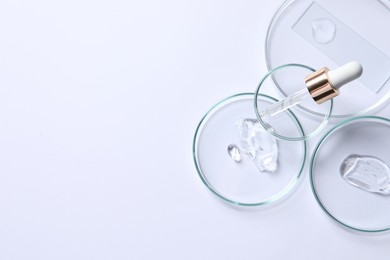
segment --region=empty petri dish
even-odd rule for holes
[[[333,219],[345,227],[355,230],[367,232],[378,232],[390,230],[390,161],[388,149],[390,145],[390,120],[386,118],[370,116],[363,116],[345,120],[332,128],[321,139],[315,149],[311,160],[310,173],[310,178],[312,190],[317,201],[323,210]]]
[[[196,129],[193,142],[193,157],[196,169],[205,186],[214,194],[225,201],[236,205],[247,206],[259,206],[272,205],[289,195],[299,182],[306,158],[306,141],[292,142],[278,140],[264,129],[257,120],[253,108],[254,93],[241,93],[227,98],[217,103],[204,115]],[[287,124],[296,135],[304,135],[303,129],[295,115],[289,111],[285,111],[283,120],[278,123]],[[260,94],[256,96],[260,105],[265,106],[276,102],[275,98]]]
[[[321,104],[317,104],[310,95],[305,82],[305,78],[314,72],[314,69],[302,64],[285,64],[273,69],[266,74],[260,82],[255,92],[255,96],[261,95],[261,92],[268,88],[274,88],[277,82],[283,86],[284,92],[277,97],[282,100],[286,97],[302,91],[306,91],[306,97],[298,104],[287,109],[300,119],[303,118],[312,120],[299,120],[305,130],[305,134],[303,135],[287,125],[287,122],[282,123],[286,115],[283,113],[276,114],[272,116],[263,116],[264,111],[270,106],[259,99],[254,98],[254,108],[257,118],[264,128],[268,130],[270,134],[281,140],[298,141],[307,139],[321,132],[326,126],[332,113],[333,105],[333,99],[332,99]]]
[[[332,117],[345,118],[372,111],[389,100],[390,92],[390,37],[377,28],[383,28],[384,24],[390,23],[390,1],[384,0],[362,0],[358,2],[351,0],[286,0],[275,14],[268,28],[265,48],[268,71],[282,64],[295,63],[301,63],[317,69],[326,66],[330,69],[334,69],[350,61],[358,61],[364,68],[363,76],[342,89],[342,94],[334,100],[334,106]],[[282,94],[286,92],[284,85],[276,79],[276,87]]]

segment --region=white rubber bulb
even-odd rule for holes
[[[363,71],[361,64],[355,61],[352,61],[334,70],[332,70],[328,71],[328,73],[329,79],[335,89],[338,89],[349,82],[350,82],[360,77]]]

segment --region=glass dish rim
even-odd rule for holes
[[[302,161],[299,171],[286,187],[284,187],[281,191],[267,199],[263,201],[255,203],[246,203],[235,201],[226,197],[222,195],[210,185],[204,176],[200,167],[198,158],[197,153],[197,145],[202,126],[207,120],[208,116],[212,115],[212,112],[219,107],[227,102],[235,99],[241,97],[248,97],[254,98],[256,94],[249,92],[243,92],[245,93],[240,93],[229,96],[221,100],[211,107],[205,114],[199,122],[196,128],[192,144],[192,153],[193,159],[197,173],[204,185],[215,195],[219,198],[226,202],[236,205],[241,206],[245,206],[249,207],[270,205],[280,201],[289,195],[294,189],[302,178],[307,158],[308,152],[308,145],[306,140],[301,140],[303,144]],[[304,135],[304,130],[297,117],[290,111],[288,111],[297,124],[299,131]],[[262,94],[260,94],[255,98],[259,97],[259,96],[273,101],[277,101],[276,99],[270,96]]]
[[[274,28],[278,23],[279,19],[283,14],[293,3],[299,1],[303,0],[285,0],[281,5],[276,11],[272,17],[266,32],[265,43],[264,47],[265,61],[267,70],[272,70],[270,54],[269,52],[270,46],[270,39]],[[368,107],[354,113],[339,115],[331,114],[329,118],[336,118],[343,119],[347,118],[356,117],[378,109],[386,103],[390,102],[390,90],[386,94],[375,103]],[[274,80],[277,89],[283,96],[285,93],[278,83]],[[323,116],[323,114],[312,111],[308,109],[302,108],[306,111],[318,116]],[[390,6],[387,1],[383,0],[376,0],[386,7]]]
[[[343,226],[350,229],[361,232],[370,233],[376,233],[388,231],[390,230],[390,220],[388,227],[375,229],[368,229],[358,228],[347,224],[340,220],[329,211],[321,201],[319,195],[317,194],[314,182],[314,172],[315,160],[318,153],[322,145],[331,134],[335,131],[352,122],[362,120],[368,120],[373,119],[378,121],[387,122],[390,126],[390,119],[385,117],[377,116],[371,116],[358,116],[349,118],[335,125],[324,134],[318,142],[313,151],[310,162],[309,169],[309,176],[311,189],[317,203],[324,212],[332,219]]]
[[[291,137],[280,135],[273,131],[267,125],[261,118],[257,103],[257,96],[261,94],[260,89],[265,80],[266,80],[270,75],[276,86],[277,85],[275,80],[272,75],[277,71],[286,68],[295,67],[304,68],[309,70],[315,73],[315,69],[303,64],[293,63],[288,64],[284,64],[274,68],[269,71],[264,75],[259,84],[255,92],[254,104],[254,108],[256,116],[259,121],[264,128],[271,134],[277,138],[282,140],[293,141],[299,141],[306,140],[316,135],[322,131],[327,125],[332,114],[333,108],[333,99],[330,99],[330,105],[329,110],[327,114],[322,114],[323,118],[321,123],[313,132],[308,135],[304,134],[300,137]],[[306,109],[301,106],[298,106],[306,111],[312,111],[307,109]],[[290,109],[287,110],[292,113]],[[279,100],[274,99],[278,102]],[[314,112],[309,112],[312,113]]]

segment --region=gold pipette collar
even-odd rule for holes
[[[334,88],[334,87],[329,79],[328,73],[329,69],[326,67],[324,67],[307,76],[305,79],[305,83],[308,89],[310,94],[316,103],[320,104],[339,95],[339,90]]]

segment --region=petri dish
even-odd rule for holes
[[[249,155],[241,151],[241,161],[237,162],[230,157],[228,150],[229,145],[237,144],[234,135],[238,122],[244,118],[256,120],[253,108],[254,93],[240,93],[224,99],[212,107],[201,120],[196,129],[193,141],[193,159],[200,178],[207,188],[215,195],[225,201],[239,206],[258,206],[273,205],[287,197],[300,181],[306,158],[307,145],[305,141],[291,142],[278,140],[263,129],[266,138],[275,138],[277,145],[277,169],[273,172],[260,171]],[[287,110],[284,114],[284,120],[297,134],[304,135],[303,129],[295,115]],[[269,105],[276,101],[273,97],[258,94],[257,98],[262,105]]]
[[[319,142],[315,149],[311,159],[310,170],[310,180],[313,193],[319,205],[333,220],[350,229],[366,232],[380,232],[390,230],[390,195],[378,193],[379,190],[385,191],[384,186],[390,185],[389,181],[383,172],[386,167],[378,166],[378,162],[390,165],[390,160],[388,150],[390,146],[390,119],[372,116],[363,116],[348,119],[336,125],[325,134]],[[354,177],[352,182],[344,177],[346,173]],[[381,187],[375,192],[367,191],[366,188],[377,189],[377,184]],[[354,160],[359,156],[359,161]]]
[[[295,63],[305,64],[316,69],[326,66],[330,69],[334,69],[350,61],[356,60],[361,63],[364,69],[363,75],[357,80],[348,84],[341,91],[340,96],[335,99],[332,117],[343,118],[355,116],[365,113],[374,111],[382,105],[388,102],[390,93],[390,37],[379,28],[390,23],[390,1],[384,0],[363,0],[359,1],[349,0],[287,0],[275,13],[267,31],[265,49],[267,67],[269,71],[282,64]],[[276,79],[276,86],[280,93],[285,94],[284,85]]]
[[[279,139],[289,141],[296,141],[305,140],[321,132],[326,126],[332,113],[333,107],[333,99],[318,105],[311,97],[307,90],[307,98],[303,99],[301,103],[288,109],[292,113],[299,118],[302,125],[305,130],[305,134],[303,135],[287,125],[287,122],[282,123],[286,115],[282,113],[269,117],[262,116],[262,112],[267,108],[267,104],[264,104],[262,100],[255,98],[254,101],[254,109],[258,120],[269,133]],[[283,86],[283,93],[277,98],[281,99],[308,88],[305,84],[305,77],[313,73],[315,70],[308,66],[301,64],[285,64],[273,69],[266,74],[260,82],[255,92],[255,97],[261,95],[261,93],[264,89],[275,88],[277,82]],[[312,120],[302,120],[303,118]]]

